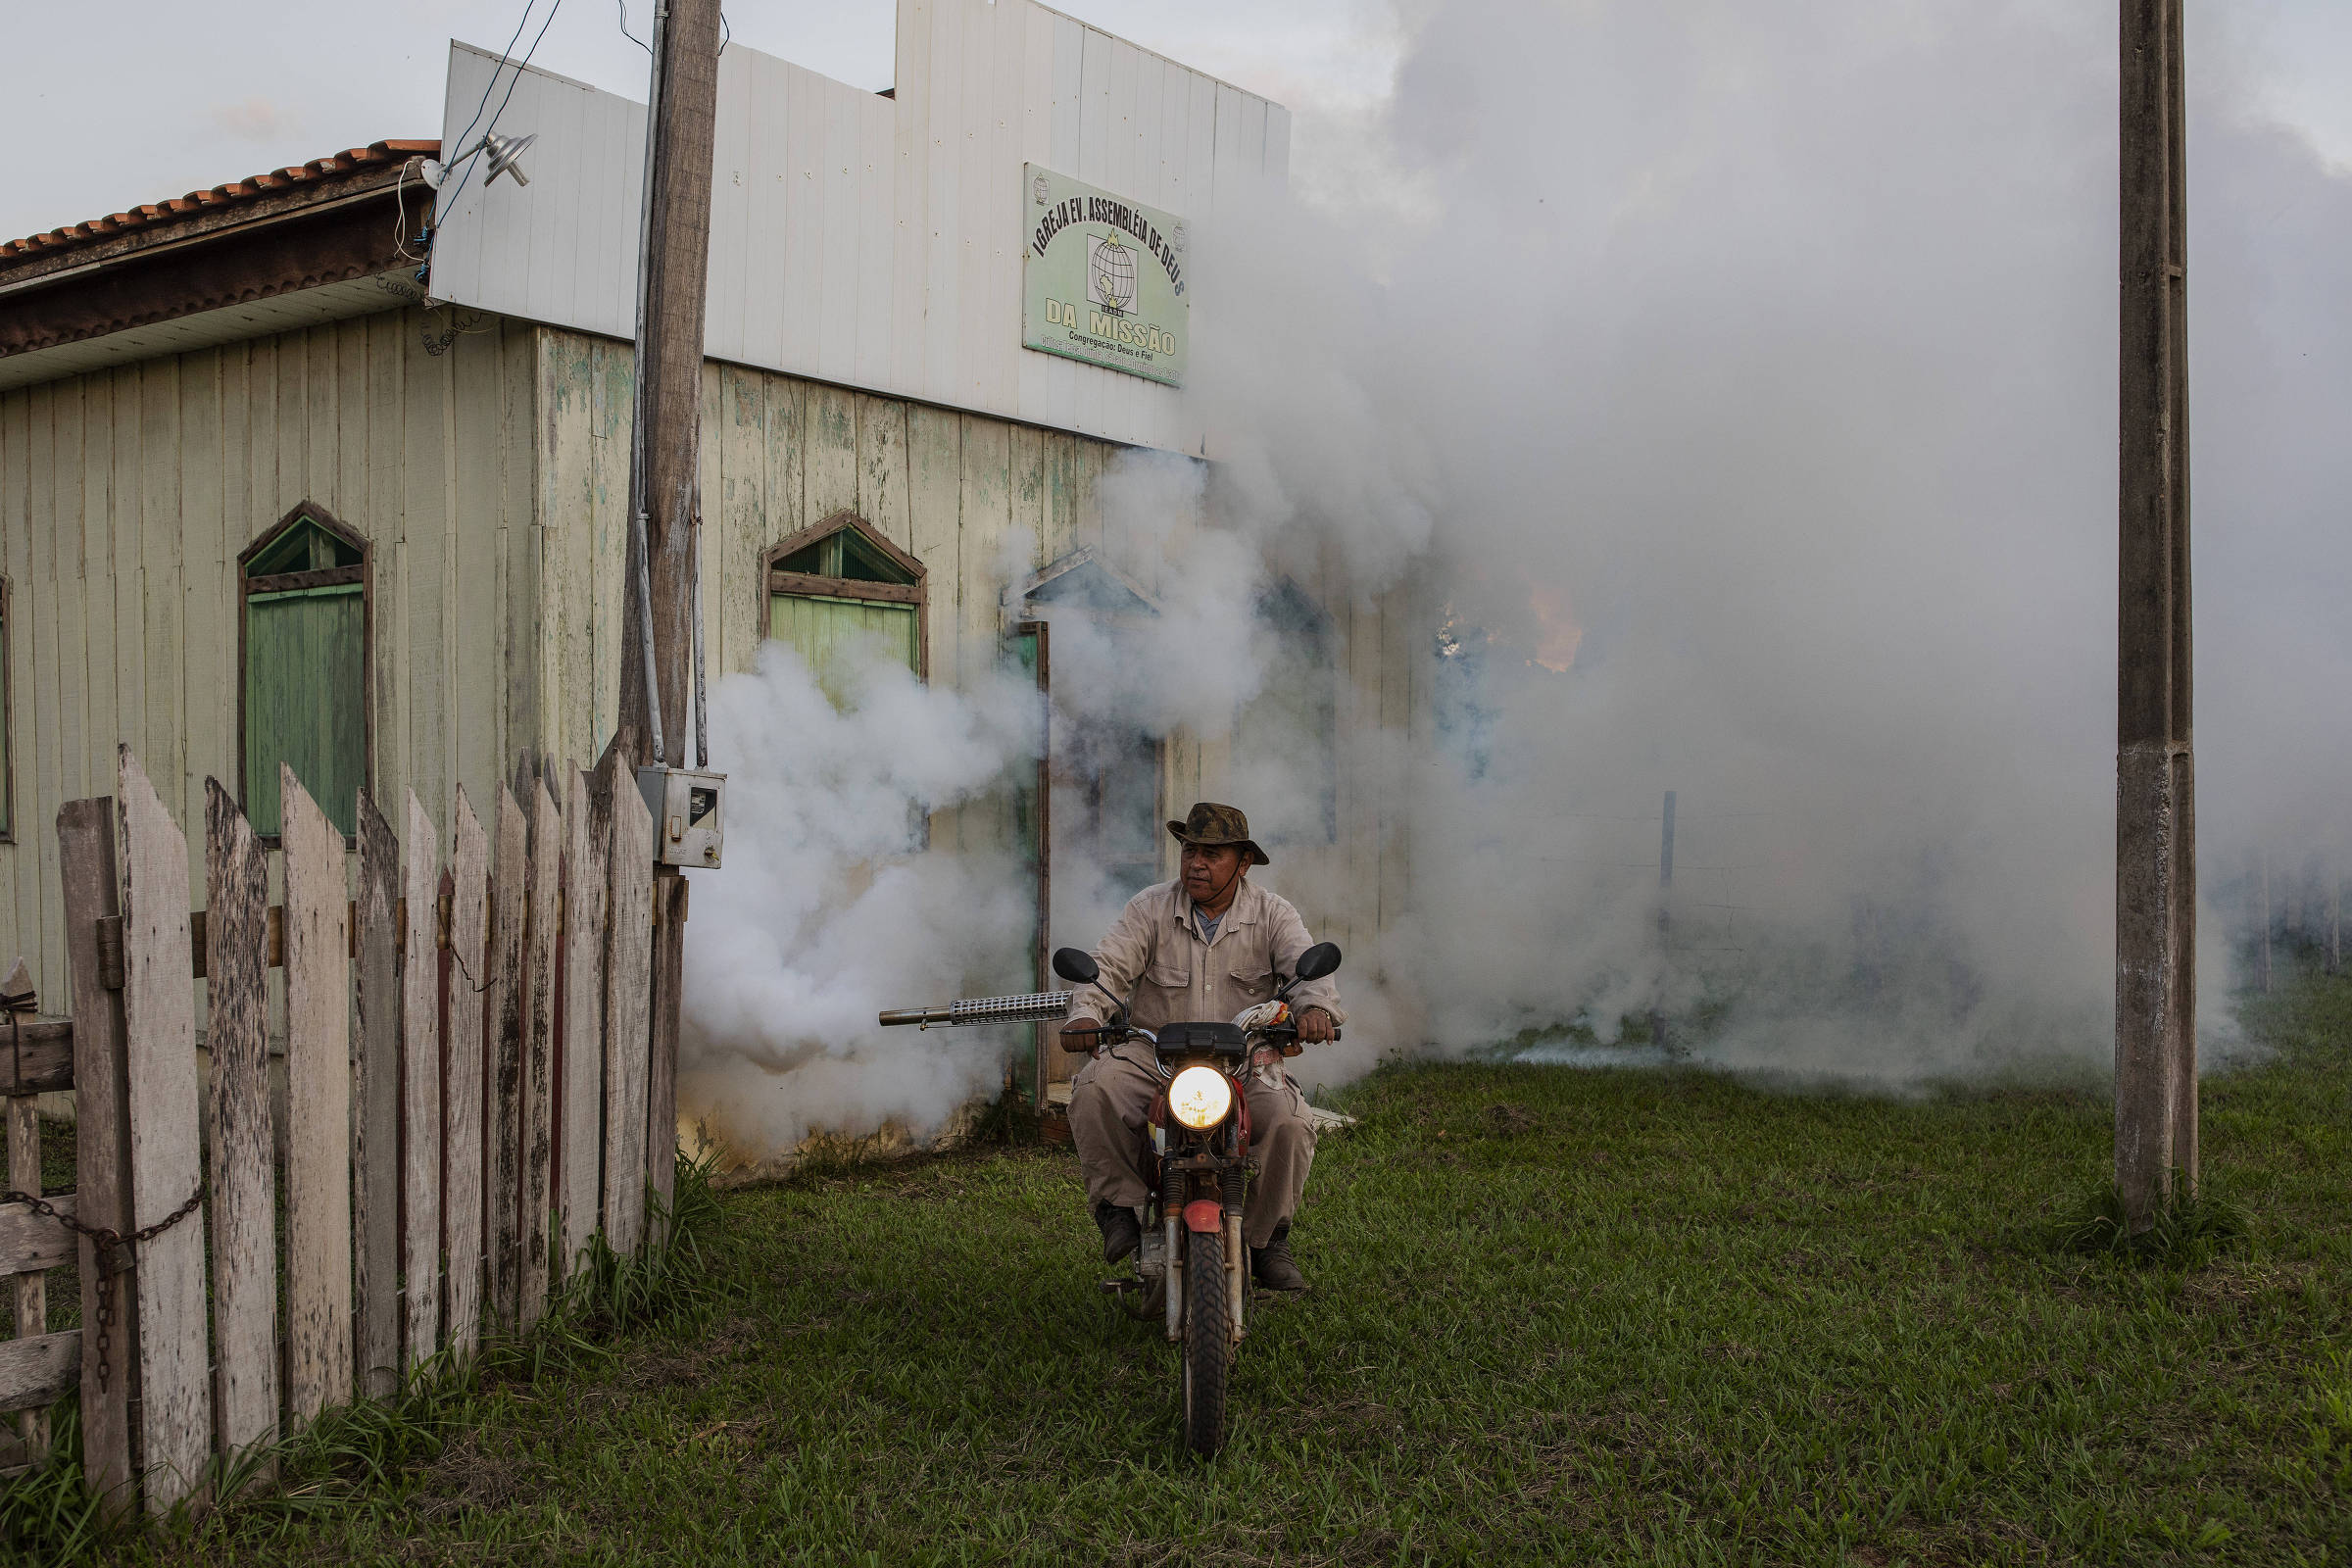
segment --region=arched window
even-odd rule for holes
[[[346,837],[356,833],[356,795],[368,779],[371,729],[368,701],[370,600],[367,541],[308,502],[290,513],[241,556],[241,752],[243,808],[257,833],[273,839],[280,830],[279,763],[284,762]]]
[[[792,644],[820,675],[838,646],[858,638],[880,638],[920,677],[927,677],[927,616],[926,572],[921,561],[887,540],[854,514],[841,513],[781,542],[767,553],[762,612],[768,637]]]

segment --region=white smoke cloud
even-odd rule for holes
[[[1408,585],[1455,638],[1435,678],[1436,755],[1414,758],[1414,907],[1385,956],[1414,980],[1438,1041],[1459,1047],[1581,1014],[1606,1038],[1622,1012],[1698,1013],[1715,1054],[1740,1062],[1896,1081],[2042,1057],[2105,1058],[2112,991],[2116,129],[2112,18],[2043,5],[1509,4],[1453,0],[1401,8],[1409,36],[1376,149],[1391,171],[1379,197],[1316,201],[1218,245],[1220,333],[1202,341],[1198,377],[1225,434],[1225,480],[1247,530],[1331,538],[1361,592]],[[2340,525],[2351,317],[2329,279],[2352,232],[2352,183],[2295,137],[2250,120],[2236,75],[2192,73],[2192,257],[2204,828],[2210,893],[2251,838],[2336,846],[2349,735],[2329,701],[2352,652],[2336,604],[2352,562]],[[1673,955],[1657,940],[1657,802],[1670,787],[1683,807]],[[2207,911],[2207,1002],[2228,985],[2221,923],[2236,907]]]
[[[711,691],[712,762],[730,775],[725,869],[695,877],[679,1095],[683,1120],[707,1120],[729,1148],[762,1156],[793,1148],[812,1128],[861,1133],[887,1120],[925,1130],[999,1081],[1010,1040],[980,1031],[880,1031],[879,1009],[948,1000],[970,988],[1027,990],[1032,907],[1020,870],[1007,861],[978,854],[924,852],[925,814],[986,800],[1037,755],[1041,717],[1034,689],[1003,674],[983,673],[957,691],[924,686],[883,648],[851,644],[819,679],[788,645],[763,646],[756,671],[725,677]]]
[[[1203,225],[1193,391],[1215,432],[1216,465],[1132,453],[1104,476],[1105,556],[1147,576],[1163,612],[1113,636],[1086,616],[1053,613],[1056,726],[1221,731],[1247,703],[1295,674],[1253,612],[1267,586],[1316,561],[1336,564],[1335,612],[1386,606],[1423,646],[1412,728],[1349,727],[1340,764],[1409,807],[1410,892],[1342,976],[1358,1018],[1309,1076],[1337,1083],[1390,1048],[1462,1047],[1579,1019],[1602,1039],[1653,1009],[1714,1060],[1776,1073],[1878,1081],[2103,1062],[2110,1048],[2115,586],[2115,89],[2112,17],[2050,4],[1417,1],[1397,7],[1401,64],[1385,106],[1297,127],[1350,143],[1296,165],[1343,172],[1285,210]],[[2256,847],[2297,887],[2312,855],[2352,869],[2339,787],[2352,756],[2336,694],[2352,675],[2343,498],[2352,482],[2352,318],[2339,279],[2352,240],[2352,177],[2254,113],[2259,87],[2192,34],[2191,307],[2199,645],[2204,995],[2214,1022]],[[697,944],[717,906],[737,913],[697,973],[729,977],[692,1022],[702,1040],[750,1043],[711,1078],[776,1137],[891,1114],[925,1123],[994,1078],[996,1057],[958,1036],[877,1042],[873,1007],[951,992],[967,973],[1020,974],[1027,916],[1003,869],[938,854],[902,860],[892,811],[977,798],[1034,747],[1017,695],[923,693],[895,676],[833,716],[812,685],[771,662],[752,686],[726,686],[712,728],[737,743],[729,870],[697,888]],[[1087,941],[1117,901],[1057,863],[1054,940]],[[1237,760],[1240,805],[1269,814],[1314,782],[1257,754]],[[1668,788],[1680,802],[1670,945],[1659,940],[1658,806]],[[1286,886],[1327,904],[1349,888]]]

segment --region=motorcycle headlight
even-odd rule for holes
[[[1167,1098],[1171,1113],[1180,1124],[1194,1131],[1204,1131],[1220,1124],[1231,1110],[1232,1093],[1230,1083],[1222,1073],[1208,1066],[1194,1065],[1180,1071],[1170,1085]]]

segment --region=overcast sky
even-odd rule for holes
[[[522,18],[519,0],[399,0],[357,7],[262,0],[122,0],[113,6],[25,4],[11,7],[12,47],[0,67],[0,86],[20,124],[44,126],[37,153],[15,160],[0,194],[0,236],[18,237],[378,139],[437,135],[449,38],[503,48]],[[1093,24],[1294,107],[1300,119],[1297,166],[1305,180],[1347,159],[1331,146],[1349,116],[1387,93],[1407,0],[1070,0],[1063,8]],[[2232,0],[2230,7],[2198,10],[2192,74],[2237,102],[2302,128],[2337,163],[2352,165],[2352,7],[2341,0]],[[880,88],[892,80],[893,0],[732,0],[727,13],[735,39],[858,85]],[[642,99],[647,57],[623,36],[616,0],[559,0],[534,63]],[[528,47],[550,10],[538,0],[518,48]],[[641,35],[651,0],[627,0],[631,28]],[[2111,13],[2113,0],[2045,0]]]

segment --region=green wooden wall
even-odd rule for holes
[[[0,393],[0,569],[9,576],[15,835],[0,851],[0,952],[31,959],[46,1006],[65,1006],[54,821],[64,800],[112,792],[117,740],[128,740],[184,824],[202,822],[205,776],[238,780],[238,554],[308,501],[370,541],[373,577],[373,782],[389,801],[411,785],[440,822],[461,780],[478,803],[536,731],[532,329],[519,323],[468,318],[458,333],[448,314],[402,309]],[[196,886],[202,888],[201,843],[190,852]]]
[[[855,513],[928,568],[929,678],[949,684],[1004,657],[1000,575],[1007,556],[1041,566],[1081,545],[1105,546],[1101,482],[1119,449],[1105,442],[714,362],[704,370],[701,482],[707,522],[702,576],[711,674],[748,667],[773,621],[760,563],[775,544],[841,512]],[[630,346],[564,329],[541,328],[536,349],[540,507],[544,529],[540,662],[546,744],[555,755],[588,759],[601,752],[617,718],[631,384]],[[1401,913],[1409,895],[1410,799],[1403,757],[1415,735],[1426,745],[1429,622],[1405,587],[1372,599],[1347,589],[1343,562],[1310,549],[1282,566],[1329,615],[1328,652],[1338,665],[1336,842],[1287,853],[1276,882],[1324,932],[1364,949]],[[1231,735],[1178,735],[1166,746],[1161,794],[1172,811],[1228,788]],[[933,818],[934,846],[1008,848],[1020,841],[1009,801]],[[1152,535],[1110,542],[1121,565],[1151,578],[1171,540],[1200,519],[1169,516]]]
[[[130,740],[186,823],[201,821],[204,777],[239,774],[237,556],[301,503],[319,507],[370,543],[372,782],[388,802],[412,786],[436,821],[446,822],[460,783],[482,806],[524,749],[589,762],[610,739],[617,714],[631,377],[629,345],[512,320],[400,310],[0,393],[0,568],[11,584],[7,636],[15,833],[0,845],[0,958],[26,954],[48,1005],[65,1006],[53,819],[63,801],[111,791],[117,738]],[[1101,492],[1107,443],[715,363],[703,376],[704,593],[712,677],[747,666],[775,624],[760,563],[774,544],[840,512],[853,513],[927,565],[929,678],[952,685],[1005,657],[999,575],[1008,558],[1041,564],[1104,538]],[[1328,612],[1340,670],[1338,843],[1286,855],[1275,882],[1329,935],[1361,946],[1396,919],[1409,895],[1409,794],[1398,747],[1425,728],[1426,626],[1400,596],[1369,601],[1341,589],[1337,564],[1313,557],[1285,566]],[[1227,787],[1230,737],[1178,735],[1165,748],[1161,793],[1171,811]],[[1023,830],[1009,800],[933,818],[934,846],[1015,848]],[[1152,575],[1157,535],[1115,541],[1122,565]]]

